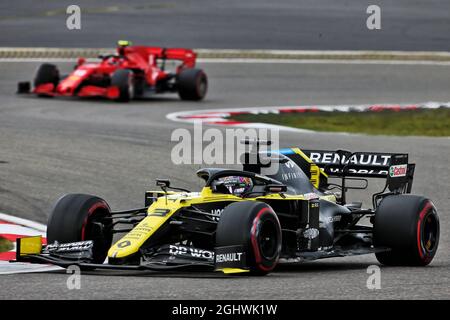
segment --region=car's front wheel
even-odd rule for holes
[[[68,243],[89,240],[93,240],[93,263],[103,263],[106,258],[107,254],[112,242],[112,230],[109,226],[111,223],[111,210],[105,200],[95,196],[83,194],[67,194],[59,199],[54,206],[49,218],[47,228],[47,239],[48,243],[52,243],[56,241],[59,243]]]
[[[255,275],[265,275],[274,269],[278,262],[281,250],[282,241],[280,224],[277,216],[269,205],[265,203],[256,201],[245,201],[243,202],[236,202],[227,206],[221,214],[216,233],[216,247],[220,247],[241,246],[245,253],[246,259],[246,263],[251,273]]]
[[[119,91],[119,95],[116,100],[120,102],[128,102],[134,98],[134,82],[133,71],[126,69],[119,69],[114,72],[111,79],[111,85],[117,87]]]
[[[46,63],[41,65],[38,67],[34,80],[34,86],[35,88],[41,85],[52,83],[55,89],[58,84],[60,80],[60,78],[59,71],[56,65]],[[39,96],[48,97],[52,97],[51,95],[39,94]]]

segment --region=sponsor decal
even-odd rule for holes
[[[153,232],[154,228],[150,226],[147,221],[146,223],[145,221],[140,223],[131,231],[123,238],[124,243],[127,239],[128,240],[135,240],[139,241],[141,239],[145,237],[152,232]],[[121,248],[128,246],[128,245],[125,244],[125,242]]]
[[[282,173],[281,178],[282,181],[285,182],[296,179],[298,179],[302,178],[302,174],[298,172],[289,172],[285,173]]]
[[[171,210],[158,208],[156,209],[155,209],[148,215],[155,216],[159,216],[163,217],[167,215],[170,211]],[[166,196],[166,199],[172,200],[174,200],[169,197]]]
[[[214,215],[214,217],[212,217],[212,220],[215,221],[219,221],[220,219],[220,217],[224,209],[212,209],[211,212],[212,215]]]
[[[93,243],[93,240],[83,241],[78,242],[68,243],[59,244],[56,240],[53,244],[49,244],[45,247],[45,251],[49,253],[56,253],[71,252],[75,252],[86,251],[93,248]]]
[[[295,167],[295,163],[291,160],[290,160],[286,162],[285,165],[286,167],[291,169]]]
[[[199,249],[191,247],[173,245],[169,245],[169,254],[176,256],[188,256],[196,258],[201,258],[211,260],[214,258],[214,252],[207,250]]]
[[[228,246],[226,247],[217,247],[215,250],[215,262],[217,268],[245,268],[247,263],[246,254],[243,246]]]
[[[360,154],[354,155],[348,159],[344,155],[340,156],[338,153],[332,152],[311,152],[310,158],[314,163],[321,164],[348,164],[359,165],[382,166],[388,166],[391,156],[390,155],[374,154]]]
[[[216,261],[217,263],[226,262],[240,262],[244,253],[242,252],[236,252],[232,253],[228,253],[218,254],[216,256]]]
[[[126,241],[122,241],[119,243],[117,245],[118,248],[123,248],[127,247],[131,245],[131,242],[128,240],[124,240]]]
[[[324,220],[326,223],[330,223],[337,222],[341,221],[342,217],[341,215],[336,215],[336,216],[324,218],[326,219]]]
[[[320,228],[326,227],[324,226],[331,223],[332,223],[341,221],[342,217],[343,216],[337,215],[336,216],[328,217],[324,217],[323,220],[320,221]]]
[[[307,194],[303,194],[303,197],[307,200],[319,199],[319,196],[315,193],[305,193]],[[317,204],[313,204],[317,206],[313,206],[313,207],[317,207],[319,205]]]
[[[399,165],[391,166],[389,169],[389,173],[390,177],[402,177],[406,176],[407,172],[407,165],[405,164],[403,165]]]
[[[80,77],[75,75],[72,75],[68,77],[67,80],[72,81],[77,81],[81,78]]]
[[[306,229],[303,233],[303,237],[310,240],[315,239],[318,235],[319,237],[319,230],[315,228],[308,228],[310,229]]]
[[[314,202],[310,203],[310,208],[319,208],[320,204],[319,202]],[[309,199],[312,200],[314,199]]]
[[[86,75],[87,71],[82,69],[76,69],[78,70],[74,71],[73,75],[77,76],[78,77],[82,77]]]
[[[374,175],[387,175],[389,171],[385,170],[379,170],[355,169],[348,169],[348,173],[361,175],[365,174]],[[340,169],[332,168],[328,170],[333,174],[337,174],[341,172],[341,170]]]

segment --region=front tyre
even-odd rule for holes
[[[59,71],[56,65],[46,63],[39,66],[36,73],[34,80],[34,86],[35,88],[41,85],[51,83],[52,85],[53,83],[55,90],[60,80],[60,78]],[[48,97],[52,97],[51,95],[39,94],[39,96]]]
[[[216,233],[216,247],[239,246],[243,246],[247,259],[246,263],[253,275],[265,275],[274,269],[278,262],[281,250],[282,240],[280,223],[277,216],[269,205],[265,203],[256,201],[246,201],[242,202],[236,202],[227,206],[221,214]]]
[[[47,228],[47,239],[48,243],[52,243],[56,241],[60,243],[68,243],[89,240],[93,240],[93,263],[103,263],[106,258],[107,254],[112,242],[112,229],[107,225],[111,223],[111,211],[108,204],[102,199],[94,196],[83,194],[67,194],[59,199],[54,206],[49,218]]]
[[[206,96],[208,85],[207,77],[203,70],[191,68],[181,70],[177,77],[177,85],[179,97],[183,100],[197,101],[202,100]]]
[[[374,230],[374,245],[380,247],[390,247],[391,251],[376,253],[376,257],[380,263],[390,266],[426,266],[432,261],[438,248],[440,231],[439,222],[437,211],[432,202],[428,199],[420,196],[410,195],[396,195],[386,197],[380,204],[375,213]]]
[[[117,87],[119,91],[119,95],[116,101],[123,102],[127,102],[134,98],[134,82],[133,71],[126,69],[119,69],[114,72],[111,79],[111,85]]]

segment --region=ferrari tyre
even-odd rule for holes
[[[40,85],[49,83],[53,84],[55,88],[58,84],[60,80],[59,70],[58,69],[55,65],[51,64],[41,64],[37,70],[34,80],[34,87],[40,86]],[[40,95],[43,96],[47,96],[45,95]]]
[[[126,69],[119,69],[114,72],[111,79],[111,85],[116,86],[119,90],[119,95],[116,100],[120,102],[127,102],[134,98],[134,94],[133,71]]]
[[[59,243],[68,243],[89,240],[93,240],[93,263],[103,263],[107,255],[107,253],[112,243],[112,230],[107,225],[111,220],[111,211],[109,205],[102,199],[98,197],[84,194],[67,194],[60,198],[54,206],[48,220],[47,229],[47,239],[48,243],[52,243],[56,241]]]
[[[202,100],[206,96],[208,85],[207,76],[202,70],[198,69],[188,68],[190,69],[185,69],[180,72],[177,77],[177,85],[179,97],[183,100],[187,100],[196,101]]]
[[[426,266],[431,262],[435,255],[438,247],[440,230],[437,211],[432,202],[428,199],[420,196],[410,195],[395,195],[384,198],[376,210],[374,224],[374,245],[377,247],[390,247],[391,251],[382,252],[376,253],[377,260],[384,265],[393,266]]]
[[[234,202],[225,208],[221,214],[216,233],[216,247],[237,246],[243,246],[246,258],[246,263],[249,268],[251,273],[255,275],[265,275],[274,269],[278,262],[281,250],[282,242],[282,237],[280,224],[277,216],[269,205],[265,203],[256,201]]]

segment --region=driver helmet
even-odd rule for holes
[[[216,186],[221,186],[221,190],[225,192],[238,196],[242,195],[251,189],[253,185],[253,183],[252,179],[248,177],[236,176],[227,176],[225,177],[219,178],[216,183]]]

